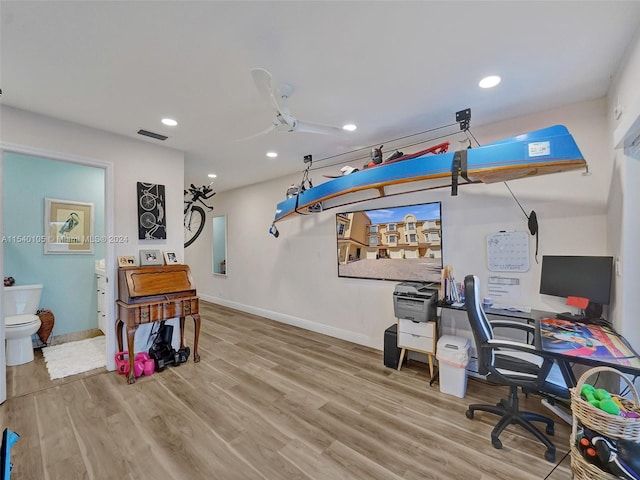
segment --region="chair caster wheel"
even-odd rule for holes
[[[502,446],[502,442],[498,439],[492,439],[492,443],[493,447],[497,449],[501,449],[503,445]]]
[[[545,431],[547,435],[554,435],[555,432],[554,427],[553,425],[548,425]]]
[[[474,412],[471,410],[467,410],[465,413],[466,417],[469,419],[473,419],[474,417]]]
[[[547,450],[544,455],[546,460],[552,463],[555,463],[555,450]]]

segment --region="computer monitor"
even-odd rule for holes
[[[589,304],[582,319],[572,315],[572,319],[577,320],[599,318],[602,312],[602,305],[608,305],[610,301],[613,266],[613,257],[609,256],[553,256],[545,255],[542,259],[542,263],[540,287],[540,293],[560,297],[581,297],[589,300]]]

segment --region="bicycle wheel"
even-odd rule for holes
[[[148,211],[153,210],[156,206],[156,201],[155,196],[149,193],[146,193],[140,197],[140,205],[144,210]]]
[[[192,206],[190,214],[189,212],[185,213],[184,238],[184,246],[185,248],[191,245],[195,241],[202,231],[204,227],[206,218],[204,210],[199,206]]]
[[[156,218],[154,214],[149,212],[146,212],[141,215],[139,220],[142,227],[146,229],[149,229],[156,225]]]

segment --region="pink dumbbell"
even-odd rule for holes
[[[149,357],[148,353],[144,352],[139,352],[136,356],[134,360],[134,368],[136,364],[140,364],[142,368],[142,372],[145,376],[149,376],[153,374],[155,370],[155,364],[154,360]]]

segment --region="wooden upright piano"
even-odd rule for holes
[[[194,362],[199,362],[198,343],[201,321],[198,311],[199,303],[191,273],[188,265],[164,265],[166,266],[119,267],[118,289],[116,333],[119,351],[122,351],[122,336],[123,324],[127,324],[127,341],[130,368],[128,378],[128,384],[135,383],[134,366],[134,344],[135,332],[140,324],[161,321],[180,317],[180,348],[184,348],[184,329],[186,316],[191,315],[194,320],[195,326],[193,353]]]

